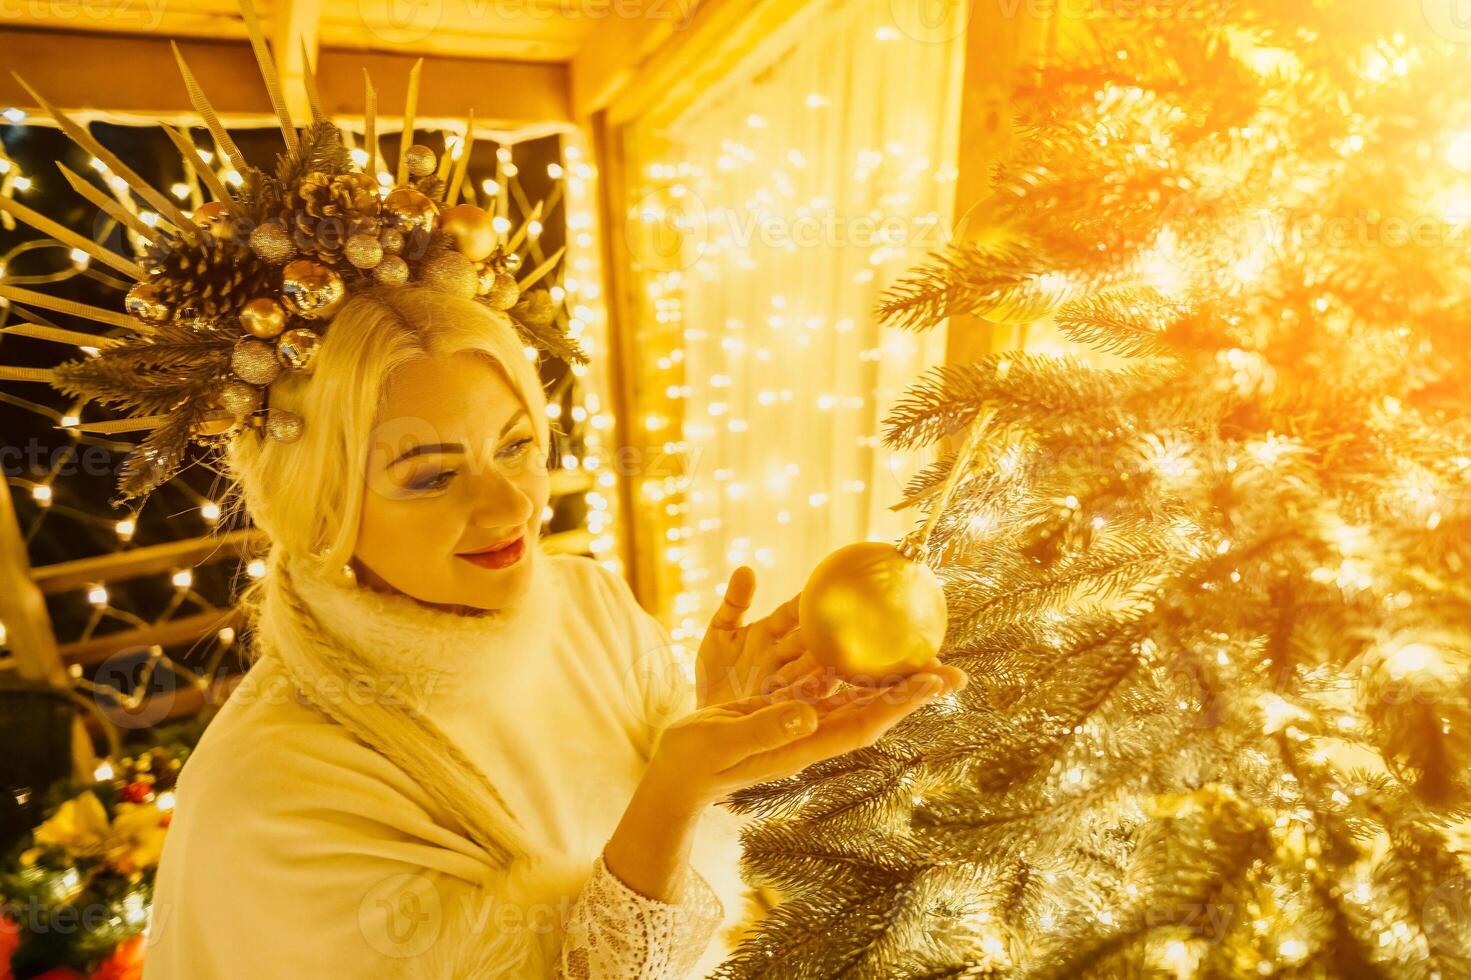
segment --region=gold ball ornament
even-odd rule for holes
[[[420,144],[412,144],[405,153],[407,171],[412,177],[419,178],[427,176],[435,171],[437,164],[436,154],[430,147]]]
[[[340,275],[328,267],[310,260],[300,259],[290,263],[283,268],[281,292],[283,304],[288,310],[307,319],[328,319],[335,313],[346,297],[346,287]]]
[[[221,201],[209,201],[202,204],[191,213],[190,220],[209,236],[221,241],[231,241],[235,234],[234,217],[225,203]]]
[[[391,191],[382,202],[382,214],[390,227],[404,234],[416,231],[430,232],[435,228],[438,217],[438,206],[426,195],[413,187],[398,187]]]
[[[260,259],[270,264],[277,265],[284,264],[296,254],[296,247],[287,231],[282,224],[274,222],[261,225],[253,230],[249,238],[250,247]]]
[[[305,328],[294,328],[283,333],[277,343],[277,350],[281,360],[294,370],[309,371],[320,347],[321,337],[315,331]]]
[[[447,250],[426,261],[420,271],[420,280],[425,286],[466,298],[473,298],[478,292],[478,276],[472,262],[459,251]]]
[[[370,234],[358,234],[350,237],[345,244],[344,253],[349,262],[354,266],[361,269],[371,269],[381,261],[385,253],[382,245],[378,237]]]
[[[386,228],[379,233],[379,241],[384,255],[397,255],[401,253],[405,245],[404,235],[395,228]]]
[[[241,309],[240,320],[242,327],[252,336],[264,339],[270,339],[279,335],[285,327],[287,315],[279,303],[268,297],[258,297],[247,302]]]
[[[520,292],[515,280],[512,276],[504,272],[497,272],[494,276],[490,287],[486,294],[488,303],[494,308],[502,310],[510,310],[516,305],[520,297]]]
[[[946,599],[940,582],[928,565],[908,559],[893,544],[866,541],[845,546],[827,556],[813,570],[799,597],[799,623],[805,643],[816,659],[845,678],[880,681],[884,678],[917,672],[934,659],[944,639],[947,623]]]
[[[441,213],[440,228],[455,241],[456,248],[473,262],[479,262],[489,257],[496,246],[498,237],[491,215],[476,205],[465,203],[448,208]]]
[[[289,443],[294,442],[300,438],[304,428],[303,419],[299,414],[282,409],[273,408],[269,412],[266,425],[268,433],[272,439],[282,443]]]
[[[271,384],[278,378],[283,368],[277,357],[274,345],[257,338],[244,338],[236,343],[231,355],[231,369],[239,379],[252,385],[263,386]]]
[[[513,273],[519,270],[522,265],[522,257],[517,253],[511,252],[506,254],[502,257],[501,264],[503,269],[508,272]]]
[[[252,414],[261,407],[263,399],[261,389],[242,380],[232,378],[223,385],[220,396],[220,406],[237,418]]]
[[[158,283],[145,281],[136,284],[130,289],[125,298],[125,308],[128,314],[144,322],[152,324],[161,324],[168,321],[173,316],[173,309],[162,297],[162,290]]]
[[[374,279],[379,283],[385,285],[401,285],[408,281],[409,268],[405,260],[396,255],[387,255],[373,270]]]

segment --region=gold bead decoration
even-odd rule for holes
[[[274,299],[267,297],[258,297],[247,302],[242,308],[240,314],[240,322],[245,331],[255,337],[269,339],[278,336],[284,328],[287,318],[285,310]]]
[[[382,245],[378,237],[370,234],[358,234],[350,237],[345,244],[344,253],[349,262],[354,266],[361,269],[371,269],[381,261],[385,253]]]
[[[262,386],[271,384],[281,374],[282,366],[277,357],[274,345],[258,338],[246,337],[237,342],[232,352],[231,361],[231,369],[238,378],[253,385]]]
[[[128,314],[144,322],[152,324],[160,324],[168,321],[173,316],[173,309],[163,298],[162,289],[157,282],[139,282],[131,288],[125,297],[125,308]]]
[[[297,441],[301,436],[304,428],[303,419],[299,414],[278,408],[274,408],[269,411],[267,421],[267,431],[271,438],[282,443],[289,443]]]
[[[281,291],[283,304],[290,311],[307,319],[326,319],[331,317],[341,305],[346,295],[346,287],[340,275],[335,271],[319,263],[310,260],[300,259],[290,263],[283,269]]]
[[[475,268],[469,259],[459,251],[446,250],[429,259],[420,270],[420,280],[422,284],[431,288],[467,298],[474,298],[478,289],[478,278]]]
[[[476,205],[465,203],[448,208],[441,213],[440,228],[455,241],[455,247],[473,262],[479,262],[487,258],[495,248],[498,237],[491,215]]]
[[[516,305],[520,297],[519,289],[514,278],[505,272],[496,272],[491,285],[486,294],[488,303],[494,308],[502,310],[509,310]]]
[[[284,264],[296,254],[296,248],[284,225],[273,222],[261,225],[252,231],[249,240],[250,247],[260,259],[274,265]]]
[[[943,587],[928,565],[908,559],[891,543],[866,541],[845,546],[827,556],[814,569],[799,597],[799,624],[804,641],[816,660],[846,679],[882,680],[885,676],[913,674],[935,658],[946,633],[947,609]]]
[[[223,385],[220,396],[221,407],[237,418],[252,414],[260,408],[262,403],[262,393],[260,389],[239,379],[231,379]]]
[[[401,253],[405,244],[404,237],[401,232],[393,228],[386,228],[379,233],[379,241],[384,255],[397,255]]]
[[[277,350],[281,360],[294,370],[309,371],[319,349],[321,341],[320,335],[314,331],[306,328],[294,328],[282,334],[277,343]]]
[[[522,259],[520,255],[514,252],[504,254],[501,264],[504,270],[513,274],[520,269],[522,265]]]
[[[421,144],[412,144],[405,153],[407,171],[412,177],[419,178],[427,176],[435,171],[437,166],[437,160],[435,152],[429,147]]]
[[[425,194],[412,187],[398,187],[391,191],[382,202],[382,214],[390,227],[404,234],[416,231],[428,232],[434,230],[438,217],[438,206]]]
[[[409,274],[409,268],[405,260],[396,255],[387,255],[373,270],[374,279],[379,283],[386,285],[402,285],[407,281]]]
[[[235,236],[235,227],[234,218],[224,201],[210,201],[202,204],[191,213],[190,218],[203,232],[220,241],[231,241]]]

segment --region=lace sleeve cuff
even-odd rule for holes
[[[600,852],[592,874],[575,903],[564,942],[560,977],[570,980],[682,980],[689,975],[725,914],[723,905],[707,881],[687,863],[673,904],[649,898],[629,887],[608,869]]]

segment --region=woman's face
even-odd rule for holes
[[[466,351],[443,358],[425,358],[397,368],[386,386],[385,402],[370,445],[363,508],[353,563],[361,585],[401,592],[427,604],[457,612],[502,608],[515,602],[529,588],[543,511],[550,495],[545,448],[536,444],[536,428],[497,364],[484,355]],[[507,551],[473,560],[464,556],[520,538]],[[520,559],[507,562],[520,548]]]

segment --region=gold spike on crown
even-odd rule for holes
[[[474,114],[467,119],[465,143],[456,161],[437,161],[433,149],[411,142],[421,64],[411,70],[395,184],[384,194],[376,178],[375,93],[365,74],[365,167],[357,167],[339,129],[323,117],[310,66],[305,79],[313,122],[299,133],[289,121],[271,54],[250,0],[240,6],[285,143],[273,175],[247,165],[175,45],[174,53],[190,99],[224,158],[242,179],[233,193],[208,166],[193,168],[214,198],[188,215],[17,76],[17,80],[70,137],[157,212],[154,224],[145,223],[58,163],[69,185],[148,244],[132,261],[7,198],[0,196],[0,210],[133,280],[120,313],[1,284],[0,299],[80,317],[126,333],[92,335],[50,328],[48,337],[95,349],[95,355],[47,369],[0,367],[0,380],[42,381],[69,395],[124,411],[128,418],[77,427],[106,433],[151,430],[123,466],[117,486],[120,501],[146,496],[178,473],[191,440],[207,443],[242,432],[290,443],[301,436],[302,418],[269,405],[270,385],[285,373],[309,371],[333,315],[355,290],[415,283],[477,300],[508,315],[526,344],[568,361],[586,362],[584,351],[554,324],[554,305],[546,290],[528,290],[558,262],[561,250],[517,280],[524,229],[503,242],[486,210],[458,200],[470,158]],[[191,164],[198,154],[188,133],[163,126],[168,137]]]

